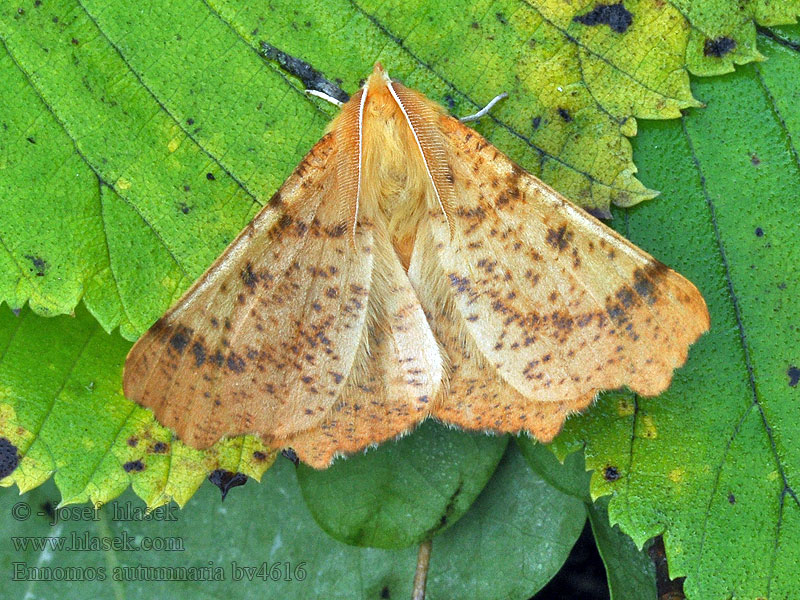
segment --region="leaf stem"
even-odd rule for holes
[[[432,540],[429,539],[422,542],[419,547],[416,571],[415,574],[412,595],[412,600],[425,600],[425,595],[427,578],[432,544]]]

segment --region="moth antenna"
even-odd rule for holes
[[[305,93],[312,96],[315,96],[327,101],[332,104],[336,105],[338,107],[343,107],[343,102],[323,92],[317,90],[307,89],[306,88]]]
[[[474,121],[478,120],[484,116],[489,113],[493,106],[503,99],[508,98],[508,93],[504,92],[494,98],[483,108],[477,112],[471,115],[466,116],[459,119],[462,123]]]
[[[360,99],[359,109],[357,123],[357,128],[358,132],[357,136],[358,142],[357,147],[358,151],[357,170],[357,187],[353,213],[352,218],[351,235],[351,239],[354,249],[356,246],[356,242],[355,238],[362,185],[361,183],[362,175],[363,151],[363,122],[364,112],[368,91],[365,87]]]
[[[392,80],[388,80],[386,84],[391,94],[402,113],[411,131],[418,148],[429,179],[436,195],[436,199],[445,218],[450,234],[451,241],[454,236],[454,224],[451,220],[446,207],[439,190],[418,134],[415,128],[411,118],[405,106],[394,88]]]

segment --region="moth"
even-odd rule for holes
[[[336,455],[351,453],[404,433],[429,416],[466,429],[500,432],[526,431],[543,442],[553,439],[568,415],[588,407],[600,391],[627,386],[639,395],[654,396],[668,388],[674,369],[685,363],[689,346],[710,326],[705,301],[693,284],[631,243],[517,165],[478,134],[421,94],[390,78],[378,62],[363,87],[346,102],[319,141],[263,209],[206,272],[134,346],[126,359],[123,385],[126,396],[147,407],[188,445],[205,449],[224,436],[254,433],[275,449],[291,447],[302,462],[324,469]]]

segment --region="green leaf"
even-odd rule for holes
[[[428,421],[415,434],[336,463],[322,472],[303,465],[298,470],[298,479],[307,505],[321,527],[335,538],[350,544],[382,548],[402,548],[429,539],[454,523],[465,513],[490,478],[507,445],[508,437],[467,433]]]
[[[500,148],[578,202],[605,214],[610,202],[628,206],[655,195],[636,180],[628,136],[636,134],[635,117],[668,118],[697,103],[690,94],[684,54],[699,30],[734,37],[736,62],[754,58],[751,17],[766,24],[793,21],[798,0],[768,8],[748,3],[733,21],[725,1],[703,11],[692,5],[644,2],[614,5],[615,16],[597,12],[597,7],[540,1],[521,5],[505,0],[483,5],[464,0],[444,6],[437,2],[274,2],[256,5],[239,1],[153,0],[147,3],[62,0],[29,6],[5,5],[0,11],[0,80],[3,114],[0,196],[7,210],[0,227],[0,299],[19,309],[26,300],[38,314],[70,313],[81,297],[107,332],[119,326],[125,338],[134,340],[197,278],[274,191],[320,135],[334,109],[303,94],[302,85],[260,56],[263,42],[304,58],[352,93],[377,57],[394,73],[459,114],[473,112],[501,90],[512,94],[479,128]],[[709,59],[727,65],[728,56]]]
[[[0,560],[9,575],[3,586],[9,597],[126,597],[196,598],[247,597],[284,600],[318,598],[410,598],[417,549],[391,551],[348,546],[329,537],[318,528],[302,502],[290,462],[282,460],[266,473],[261,486],[250,483],[231,492],[222,506],[218,490],[206,483],[182,512],[166,506],[145,519],[131,517],[144,508],[130,492],[96,512],[58,511],[65,519],[50,528],[47,508],[59,494],[50,484],[26,494],[23,504],[31,510],[29,519],[19,520],[18,498],[7,492],[0,493],[0,526],[6,535],[0,543]],[[512,444],[490,483],[464,518],[435,538],[428,580],[428,599],[486,600],[530,597],[548,581],[561,566],[585,521],[583,503],[563,494],[532,473]],[[67,543],[129,541],[125,550],[84,551],[20,549],[14,544],[39,543],[46,535]],[[45,569],[80,569],[84,580],[67,582],[51,577],[44,581],[10,581],[14,563]],[[222,581],[179,574],[181,566],[222,570]],[[139,547],[145,539],[157,549],[145,551]],[[265,580],[259,579],[258,570],[266,561]],[[252,568],[254,580],[248,580],[242,567]],[[233,578],[234,563],[239,569],[239,580]],[[104,580],[95,575],[105,568]],[[158,550],[168,546],[178,551]]]
[[[647,553],[637,548],[629,536],[622,533],[618,527],[610,525],[607,510],[608,498],[600,498],[593,504],[589,490],[590,476],[586,469],[582,453],[574,453],[567,455],[561,464],[546,446],[535,442],[527,437],[519,436],[516,441],[524,457],[535,473],[555,488],[583,503],[599,550],[605,566],[612,599],[622,599],[635,598],[639,600],[655,599],[657,595],[654,566]]]
[[[798,466],[800,462],[800,387],[796,387],[800,357],[800,329],[796,326],[800,281],[800,247],[797,243],[797,199],[800,195],[800,163],[796,141],[800,136],[800,97],[796,94],[800,61],[797,26],[775,34],[788,42],[761,40],[768,60],[714,81],[699,81],[693,90],[708,106],[685,117],[680,126],[655,122],[643,127],[637,140],[637,160],[650,183],[663,191],[665,197],[683,200],[679,212],[663,201],[623,213],[616,221],[625,234],[697,283],[710,306],[712,329],[693,347],[688,365],[678,371],[670,389],[657,399],[641,398],[626,394],[606,394],[589,414],[572,420],[554,444],[559,453],[585,446],[588,467],[593,468],[592,495],[612,494],[608,514],[638,545],[663,532],[672,577],[686,576],[687,598],[727,598],[792,597],[797,593],[800,523]]]
[[[76,317],[39,318],[26,309],[17,317],[7,310],[0,311],[0,437],[5,442],[4,454],[10,454],[18,465],[10,474],[4,472],[0,482],[2,486],[18,485],[21,493],[38,486],[54,474],[63,505],[90,501],[98,507],[119,495],[130,485],[152,508],[174,499],[183,506],[211,470],[222,469],[259,478],[274,460],[274,455],[252,437],[242,437],[221,442],[206,451],[195,450],[172,438],[170,431],[157,424],[151,412],[124,398],[121,389],[122,364],[131,344],[117,336],[105,334],[84,309],[79,309]]]
[[[608,514],[608,499],[604,497],[597,500],[597,502],[588,506],[588,514],[596,543],[606,568],[609,589],[612,600],[625,600],[631,598],[645,600],[658,598],[655,576],[655,567],[648,553],[637,548],[629,536],[621,532],[618,526],[610,526]]]

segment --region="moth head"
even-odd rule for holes
[[[373,71],[365,83],[364,88],[368,89],[372,85],[378,84],[381,85],[385,85],[392,80],[391,79],[380,61],[376,61],[374,64]]]

